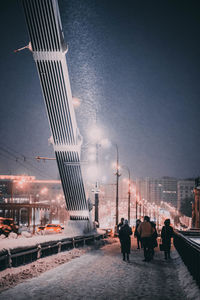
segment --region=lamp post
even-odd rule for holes
[[[143,202],[143,210],[142,215],[143,213],[143,217],[144,219],[145,210],[144,212],[145,208],[144,206],[145,204],[144,198],[143,200],[142,198]]]
[[[139,207],[140,211],[139,209],[140,216],[140,220],[142,216],[142,203],[140,198]]]
[[[130,205],[131,191],[130,175],[130,172],[128,169],[129,174],[129,178],[128,191],[128,221],[130,225]]]
[[[138,219],[137,210],[138,208],[137,195],[136,196],[136,221]]]
[[[99,186],[98,177],[97,175],[95,186],[95,220],[96,224],[98,224],[97,226],[99,227]],[[96,166],[98,170],[99,159],[98,161],[98,158],[99,144],[97,141],[96,146]]]
[[[123,169],[124,167],[128,172],[128,221],[130,225],[130,205],[131,191],[131,186],[130,175],[130,171],[128,167],[123,165]]]
[[[115,172],[116,178],[116,227],[118,224],[118,217],[119,213],[118,209],[119,199],[119,179],[120,175],[119,170],[119,153],[117,144],[115,144],[116,149],[117,153],[116,164],[116,174]]]
[[[135,192],[134,191],[135,199],[135,215],[136,221],[138,218],[138,216],[137,212],[138,208],[137,193],[137,182],[135,181],[133,181]]]
[[[89,132],[90,144],[96,145],[95,146],[94,150],[95,154],[95,157],[93,154],[93,160],[95,161],[96,169],[96,174],[95,187],[92,191],[94,192],[95,200],[94,199],[95,213],[95,222],[99,228],[99,170],[98,172],[99,166],[99,148],[101,145],[101,136],[102,134],[100,128],[97,127],[97,117],[96,119],[96,124],[94,125],[93,126]]]

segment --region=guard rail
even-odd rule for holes
[[[76,247],[85,246],[83,245],[89,244],[95,241],[95,240],[99,240],[107,237],[107,234],[92,234],[94,235],[80,236],[54,241],[46,242],[38,244],[34,246],[23,248],[17,248],[8,250],[4,250],[0,252],[0,271],[10,267],[15,267],[32,262],[40,258],[54,254],[59,253],[62,251],[66,251]]]
[[[199,287],[200,287],[200,245],[194,241],[193,241],[189,238],[194,237],[199,237],[197,234],[193,233],[193,235],[189,232],[178,232],[175,234],[174,241],[174,245],[179,254],[193,277],[196,281]]]

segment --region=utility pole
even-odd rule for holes
[[[125,165],[121,166],[126,169],[128,172],[128,221],[130,225],[130,205],[131,191],[131,184],[130,173],[130,169]]]
[[[131,189],[130,174],[130,170],[128,169],[129,176],[128,191],[128,220],[130,226],[130,203],[131,193]]]
[[[95,188],[95,221],[97,225],[98,228],[99,226],[99,145],[100,147],[99,141],[100,143],[99,138],[96,140],[96,168],[97,170]],[[96,108],[95,116],[96,128],[97,126],[97,110]]]
[[[136,178],[135,185],[135,193],[136,207],[136,222],[138,218],[138,213],[137,215],[138,210],[138,206],[137,195],[138,197],[137,192],[137,180]]]
[[[98,178],[96,178],[95,189],[95,221],[98,225],[97,226],[99,227],[99,185]],[[98,166],[99,162],[98,158],[99,144],[97,141],[96,146],[96,167],[98,171]]]
[[[119,153],[117,144],[115,144],[117,152],[116,168],[116,174],[115,172],[116,178],[116,227],[118,224],[118,217],[119,213],[118,209],[119,201],[119,179],[120,175],[119,170]]]
[[[136,220],[138,219],[138,216],[137,216],[137,206],[138,206],[137,198],[136,198]],[[137,197],[137,196],[136,196]]]

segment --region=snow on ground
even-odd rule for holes
[[[16,239],[12,238],[14,239],[5,238],[0,240],[0,251],[4,249],[12,249],[20,247],[25,247],[23,248],[34,246],[44,242],[47,242],[55,240],[59,240],[69,237],[63,234],[50,234],[48,235],[35,235],[30,237],[22,236],[18,236],[18,238]]]
[[[58,241],[63,239],[75,237],[73,235],[61,233],[56,233],[58,234],[48,234],[44,235],[40,234],[36,234],[30,237],[23,236],[19,236],[16,238],[1,238],[0,241],[0,251],[5,249],[10,250],[21,247],[20,248],[25,247],[23,248],[29,247],[36,246],[42,243],[53,241]],[[90,234],[95,233],[93,234],[97,233],[102,234],[106,232],[98,229],[98,231],[97,232],[93,232]]]
[[[100,240],[96,241],[94,245],[89,246],[85,246],[81,248],[75,248],[68,251],[61,252],[61,253],[45,257],[37,260],[31,263],[14,268],[8,268],[0,272],[0,293],[4,290],[8,289],[26,280],[40,275],[50,269],[54,268],[59,265],[67,262],[75,258],[79,257],[88,251],[98,248],[106,244],[116,242],[116,239],[107,239],[105,240]]]
[[[38,260],[27,265],[18,267],[16,268],[7,269],[1,272],[0,275],[1,275],[0,282],[0,291],[2,291],[20,283],[27,279],[35,277],[40,275],[46,271],[51,269],[72,259],[78,257],[86,252],[86,249],[72,249],[71,251],[62,253],[41,259]]]
[[[200,238],[194,237],[189,237],[189,239],[199,244],[200,244]]]
[[[103,247],[103,248],[88,252],[74,259],[60,265],[44,273],[38,277],[25,281],[10,289],[1,293],[0,298],[6,300],[18,299],[22,300],[27,298],[36,300],[39,299],[74,299],[101,299],[111,300],[120,299],[169,299],[173,300],[184,299],[191,299],[200,300],[200,293],[198,288],[175,250],[172,251],[172,259],[165,261],[162,252],[156,251],[154,260],[149,263],[143,262],[143,250],[137,250],[134,244],[131,254],[131,262],[129,263],[123,261],[121,256],[119,242],[117,242]]]

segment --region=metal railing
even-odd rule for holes
[[[194,237],[199,237],[198,234],[194,234],[194,232],[192,236],[191,232],[180,232],[175,234],[174,241],[174,245],[179,254],[193,277],[196,281],[199,287],[200,287],[200,245],[189,238]]]
[[[0,270],[3,270],[7,268],[13,267],[17,267],[34,261],[41,258],[54,254],[59,253],[62,251],[66,251],[77,247],[81,247],[92,243],[96,240],[105,239],[108,236],[105,234],[94,234],[92,235],[83,236],[79,236],[72,238],[68,238],[60,240],[41,243],[34,246],[23,248],[17,248],[10,250],[4,250],[0,252]]]

